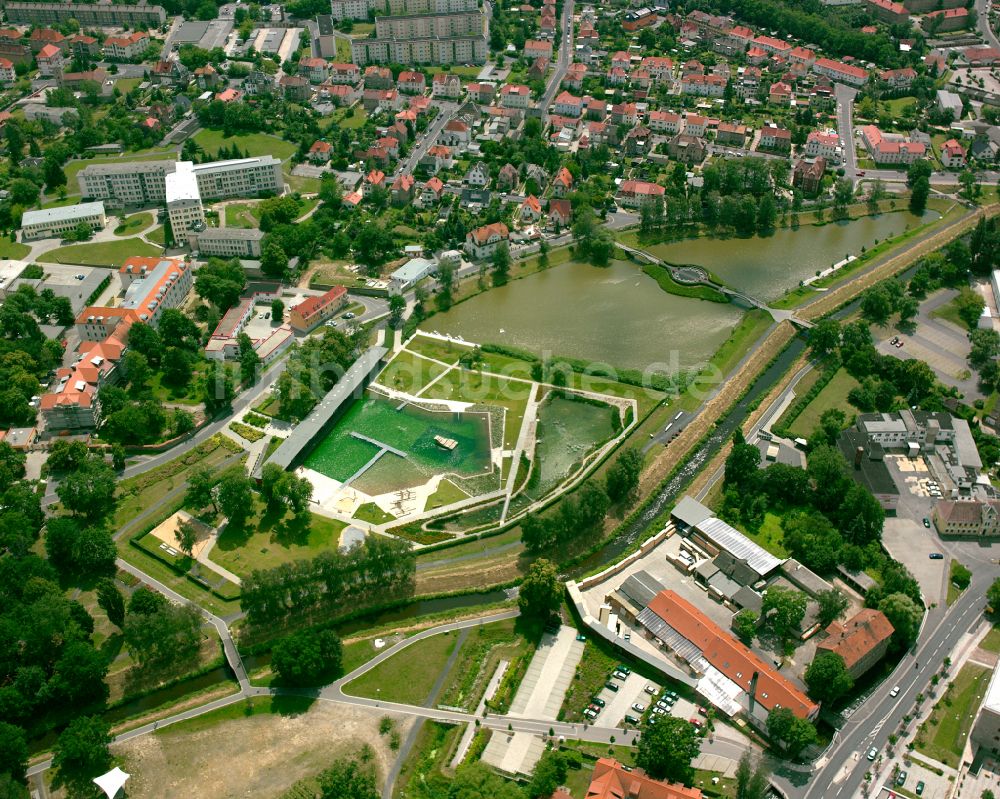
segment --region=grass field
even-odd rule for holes
[[[432,380],[444,372],[446,368],[435,362],[422,358],[407,350],[403,350],[396,355],[379,376],[377,382],[386,387],[410,394],[416,394]]]
[[[469,495],[449,480],[442,480],[434,494],[428,497],[424,510],[427,511],[467,499]]]
[[[766,511],[764,519],[758,531],[740,528],[746,535],[758,544],[776,556],[783,559],[789,557],[789,553],[785,548],[783,542],[783,533],[781,516]]]
[[[931,716],[921,727],[916,739],[916,750],[954,768],[958,767],[968,735],[976,716],[976,711],[983,699],[991,674],[989,668],[969,663],[962,667],[954,681],[935,706]]]
[[[456,634],[440,633],[412,644],[358,678],[344,686],[345,692],[352,695],[408,704],[421,704],[426,701],[436,679],[444,668],[456,642]]]
[[[383,511],[374,503],[369,502],[361,505],[355,513],[353,518],[373,524],[384,524],[393,521],[397,517]]]
[[[165,245],[165,231],[164,226],[160,225],[145,235],[147,239],[162,245]]]
[[[248,152],[251,157],[266,155],[271,155],[284,161],[292,156],[296,150],[295,145],[275,136],[264,133],[245,134],[225,137],[220,130],[202,129],[194,137],[194,141],[208,154],[213,156],[223,147],[231,147],[234,143],[242,152]]]
[[[755,309],[747,312],[728,337],[710,359],[709,364],[717,369],[724,375],[728,374],[752,348],[773,322],[772,318],[767,312],[760,309]]]
[[[23,259],[30,253],[30,249],[27,245],[12,241],[7,236],[0,238],[0,259],[10,259],[19,260]]]
[[[76,264],[90,266],[120,267],[126,259],[132,256],[155,256],[161,254],[161,249],[136,238],[131,238],[118,241],[77,244],[61,247],[38,256],[37,261],[46,263]]]
[[[367,112],[360,106],[356,106],[350,109],[345,109],[336,113],[333,117],[333,123],[326,129],[329,131],[336,129],[347,129],[349,130],[361,128],[365,123],[368,117]]]
[[[114,235],[125,237],[138,233],[152,225],[154,221],[151,213],[145,212],[141,212],[127,217],[122,223],[115,228]]]
[[[258,205],[253,203],[241,203],[225,205],[225,218],[227,227],[240,228],[255,228],[259,227]]]
[[[995,653],[1000,653],[1000,627],[993,626],[978,646],[985,651]]]
[[[407,349],[424,356],[450,364],[456,363],[462,355],[470,351],[471,347],[461,345],[448,341],[442,341],[424,336],[416,336],[407,345]]]
[[[211,554],[212,560],[239,575],[247,575],[255,569],[269,569],[295,560],[311,558],[323,551],[332,551],[338,547],[340,533],[347,525],[343,522],[311,514],[308,529],[304,529],[289,515],[280,517],[271,513],[265,513],[262,505],[258,503],[253,514],[239,530],[231,525],[224,530]]]
[[[827,409],[838,408],[844,411],[849,417],[853,412],[847,398],[850,391],[858,386],[858,382],[842,368],[834,376],[830,381],[803,410],[790,426],[790,431],[797,437],[808,438],[818,425],[821,416]]]
[[[481,700],[486,687],[496,670],[500,661],[505,659],[510,663],[523,656],[530,654],[534,648],[533,643],[521,633],[514,618],[480,626],[470,633],[460,649],[453,669],[439,699],[440,704],[463,707],[473,712]]]

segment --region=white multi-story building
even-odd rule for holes
[[[201,256],[214,256],[226,258],[259,259],[261,255],[264,233],[258,229],[244,228],[221,228],[207,227],[202,231],[191,231],[188,235],[187,239],[192,251],[198,251]]]
[[[357,64],[393,62],[405,64],[438,63],[484,63],[488,55],[487,20],[477,0],[375,0],[376,28],[374,38],[352,40],[352,61]]]
[[[205,217],[197,178],[192,168],[193,162],[179,162],[177,170],[167,176],[165,185],[167,211],[174,237],[178,240],[183,240],[190,229],[205,226]]]
[[[808,157],[816,157],[821,156],[829,161],[839,161],[840,151],[839,136],[835,133],[826,133],[816,130],[809,132],[804,152]]]
[[[203,198],[212,200],[230,197],[250,197],[267,193],[280,194],[284,187],[280,160],[269,155],[256,157],[213,162],[192,165],[192,170],[197,178],[198,188]],[[184,162],[178,162],[178,170]]]
[[[7,85],[13,84],[16,80],[16,74],[13,62],[5,58],[0,58],[0,84]]]
[[[374,8],[374,4],[373,0],[332,0],[331,9],[331,14],[335,20],[351,19],[354,20],[367,21],[369,18],[369,12]]]
[[[22,238],[26,240],[58,236],[75,230],[80,223],[85,223],[95,230],[103,229],[106,224],[105,208],[103,202],[89,202],[70,206],[38,210],[24,211],[22,218]]]
[[[127,35],[107,37],[103,46],[105,57],[112,60],[132,60],[144,54],[150,46],[150,39],[146,32],[138,31]]]
[[[443,64],[470,63],[485,63],[488,55],[488,44],[485,34],[440,38],[390,40],[388,39],[356,39],[352,41],[352,60],[359,65],[374,63]]]
[[[78,173],[77,178],[81,196],[85,198],[105,200],[115,205],[131,206],[161,204],[165,198],[165,177],[176,169],[176,161],[136,161],[123,163],[90,164]]]

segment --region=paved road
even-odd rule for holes
[[[835,737],[834,744],[815,767],[795,775],[774,777],[775,781],[788,797],[807,799],[851,799],[859,789],[870,764],[863,754],[872,747],[882,750],[906,713],[914,706],[916,694],[926,690],[933,674],[940,669],[944,658],[950,654],[962,636],[981,619],[985,604],[984,593],[995,575],[993,569],[985,568],[981,561],[970,586],[948,610],[940,606],[929,611],[916,650],[902,659],[892,678],[886,680],[861,708],[853,714]],[[901,687],[901,693],[894,698],[888,694],[895,684]],[[961,546],[944,545],[944,549],[961,549]]]
[[[977,26],[979,31],[989,46],[1000,50],[1000,41],[991,26],[989,15],[989,11],[992,5],[991,0],[976,0],[975,7],[977,14]]]
[[[549,109],[572,60],[574,43],[573,38],[573,20],[574,0],[565,0],[561,22],[561,40],[555,68],[549,79],[540,104],[544,120],[549,117]]]
[[[841,140],[844,153],[843,167],[847,178],[856,184],[857,178],[857,168],[853,126],[853,103],[857,90],[840,83],[835,83],[835,96],[837,104],[837,113],[838,133]]]
[[[431,146],[437,141],[438,137],[446,123],[451,119],[458,107],[454,102],[435,100],[435,104],[439,109],[438,115],[425,132],[422,137],[414,147],[407,159],[397,169],[395,174],[412,174],[416,169],[420,160]]]

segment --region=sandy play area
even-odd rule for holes
[[[384,711],[318,701],[305,713],[282,715],[258,710],[251,716],[230,717],[215,724],[195,719],[187,729],[183,724],[112,747],[115,754],[125,756],[124,769],[132,775],[128,788],[129,799],[222,799],[226,797],[254,797],[260,799],[279,797],[299,780],[318,774],[339,756],[355,756],[365,742],[376,752],[374,760],[381,783],[394,757],[388,746],[388,736],[379,736],[378,723]],[[396,727],[404,738],[413,719],[399,717]]]
[[[190,524],[198,531],[197,540],[192,550],[192,556],[196,559],[209,543],[215,532],[213,528],[197,520],[185,511],[178,511],[151,531],[151,534],[178,552],[182,551],[177,536],[177,531],[182,523]]]

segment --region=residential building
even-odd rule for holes
[[[528,195],[522,203],[519,210],[519,218],[522,223],[531,223],[536,222],[542,217],[542,211],[540,201],[533,195]]]
[[[306,57],[300,59],[298,65],[299,75],[313,84],[318,84],[323,82],[327,79],[329,71],[328,63],[325,59],[317,57]]]
[[[581,116],[583,105],[582,99],[571,94],[567,91],[563,91],[555,97],[553,104],[553,112],[559,116],[576,118]]]
[[[464,181],[467,185],[475,187],[484,187],[488,186],[490,179],[489,169],[484,162],[479,161],[472,164],[464,176]]]
[[[826,167],[826,161],[822,155],[809,159],[800,159],[795,165],[793,172],[792,183],[794,187],[799,188],[807,195],[815,195],[820,190]]]
[[[338,85],[355,85],[361,80],[361,75],[359,67],[352,63],[347,63],[335,62],[330,65],[328,80],[333,84]]]
[[[969,9],[965,7],[955,7],[957,8],[941,9],[927,13],[923,18],[921,25],[925,32],[936,34],[961,30],[971,27],[972,18],[969,13]]]
[[[471,140],[471,131],[468,125],[464,122],[458,119],[451,119],[445,125],[439,137],[438,141],[442,144],[452,147],[463,147],[469,144]]]
[[[13,62],[5,58],[0,57],[0,84],[7,86],[12,85],[16,80],[16,74]]]
[[[818,655],[823,652],[830,652],[841,656],[848,671],[854,680],[858,679],[883,658],[889,646],[894,629],[888,619],[881,611],[867,608],[859,611],[844,622],[834,621],[826,629],[826,638],[818,643],[816,650]]]
[[[120,302],[112,307],[88,306],[76,318],[76,329],[82,341],[102,341],[112,334],[121,322],[133,323],[144,322],[155,328],[164,309],[178,307],[185,300],[192,286],[192,270],[181,258],[147,257],[134,256],[126,259],[118,274],[125,294]]]
[[[878,127],[870,124],[862,128],[862,140],[876,164],[910,164],[924,157],[926,153],[926,145],[921,142],[912,141],[903,135],[883,133]]]
[[[143,25],[151,27],[158,27],[164,24],[167,15],[163,7],[156,5],[108,4],[94,4],[51,2],[6,2],[4,8],[8,23],[30,25],[64,23],[71,19],[75,20],[83,27],[117,27]]]
[[[942,164],[947,168],[964,168],[966,165],[966,155],[965,148],[956,139],[952,138],[942,144],[940,154]]]
[[[84,60],[90,59],[95,57],[100,54],[101,47],[97,38],[81,33],[79,33],[69,38],[71,52],[74,57]]]
[[[682,76],[681,81],[681,93],[710,97],[723,97],[729,79],[723,75],[705,75],[693,73]]]
[[[415,180],[411,174],[400,174],[393,182],[391,186],[391,201],[393,205],[400,206],[408,205],[413,200],[415,192]]]
[[[622,19],[622,26],[625,31],[632,32],[655,24],[658,20],[657,12],[647,7],[636,9],[630,9],[626,11]]]
[[[205,228],[205,218],[201,195],[192,162],[178,162],[176,170],[166,176],[165,185],[165,196],[168,215],[173,233],[177,241],[185,238],[189,230]]]
[[[547,214],[550,224],[557,227],[564,228],[568,227],[571,223],[572,219],[572,208],[569,200],[565,199],[551,199],[548,204]]]
[[[764,35],[756,36],[752,41],[752,44],[760,48],[766,52],[779,55],[786,55],[793,49],[791,44],[783,40]]]
[[[868,490],[878,501],[887,514],[894,514],[898,506],[899,491],[885,463],[883,446],[872,440],[864,433],[856,429],[847,429],[838,439],[837,444],[849,466],[849,476],[856,482]]]
[[[910,87],[917,74],[915,70],[911,67],[906,68],[885,70],[879,73],[879,80],[887,85],[892,89],[905,89]]]
[[[310,147],[309,154],[309,159],[315,163],[326,163],[330,160],[332,149],[332,145],[328,142],[322,140],[318,140]]]
[[[703,161],[707,153],[707,144],[704,139],[684,133],[678,133],[668,143],[668,153],[674,159],[686,164],[698,164]]]
[[[675,134],[680,131],[682,118],[679,114],[667,111],[651,111],[649,117],[649,126],[653,131],[670,134]]]
[[[78,173],[77,178],[80,194],[84,198],[104,200],[115,206],[136,206],[162,204],[165,199],[165,176],[176,169],[176,162],[164,160],[160,161],[133,161],[118,163],[89,164]]]
[[[863,4],[875,18],[889,25],[898,25],[907,24],[909,20],[909,12],[903,4],[892,0],[863,0]]]
[[[452,99],[459,99],[462,95],[462,88],[460,80],[457,75],[446,73],[438,73],[433,76],[432,83],[432,96],[441,98]]]
[[[663,198],[665,194],[665,188],[657,184],[643,181],[627,180],[621,183],[617,197],[617,202],[624,207],[633,208],[640,208],[643,203],[656,198]]]
[[[673,63],[671,58],[660,56],[647,56],[642,59],[640,67],[648,72],[653,80],[658,82],[665,81],[671,82],[673,74]]]
[[[737,123],[721,122],[717,128],[716,139],[717,143],[724,145],[735,146],[741,148],[746,144],[746,139],[748,131],[745,125]]]
[[[465,248],[466,253],[476,260],[480,260],[491,257],[498,248],[507,244],[509,239],[509,230],[505,224],[499,222],[483,226],[469,232],[466,237]]]
[[[961,96],[953,92],[941,89],[937,91],[936,99],[936,103],[939,110],[943,112],[951,111],[953,116],[953,121],[957,121],[961,119],[964,113],[964,106]]]
[[[466,89],[469,99],[481,105],[489,105],[492,101],[495,94],[496,88],[495,84],[482,82],[483,83],[476,82],[467,84]]]
[[[106,385],[113,385],[119,378],[119,364],[126,349],[124,338],[127,333],[128,323],[118,327],[114,333],[102,341],[81,341],[79,348],[80,359],[73,366],[58,368],[55,375],[58,380],[55,388],[41,396],[39,406],[47,431],[51,434],[60,432],[96,428],[101,420],[100,390]]]
[[[24,212],[21,220],[22,240],[28,240],[60,236],[73,231],[83,222],[96,231],[104,228],[106,224],[105,208],[103,202],[87,202],[74,205],[38,210],[29,210]]]
[[[367,22],[369,18],[369,12],[375,8],[375,4],[374,0],[332,0],[331,15],[334,20],[341,20],[348,19]]]
[[[786,129],[771,125],[768,125],[761,129],[761,134],[758,145],[759,149],[769,150],[786,153],[791,151],[791,132]]]
[[[551,60],[553,53],[553,45],[551,41],[537,40],[529,40],[524,43],[523,54],[529,60],[541,57],[547,58]]]
[[[814,157],[822,157],[830,161],[839,161],[840,155],[840,143],[839,136],[834,132],[830,133],[814,130],[809,132],[804,149],[805,156]]]
[[[278,85],[284,98],[290,100],[297,102],[305,102],[309,100],[312,94],[311,84],[308,79],[302,76],[284,74],[278,81]]]
[[[47,77],[53,77],[61,71],[65,62],[64,54],[60,48],[53,44],[46,44],[41,48],[36,57],[40,75]]]
[[[700,789],[683,787],[683,785],[655,780],[646,775],[643,771],[625,767],[613,758],[601,757],[595,764],[590,783],[585,795],[589,799],[701,799],[703,794]],[[552,799],[563,799],[557,795]]]
[[[475,0],[453,0],[430,2],[416,2],[409,0],[388,3],[389,15],[383,16],[376,13],[375,38],[355,39],[351,43],[352,61],[357,64],[378,63],[425,64],[484,63],[488,54],[485,14]]]
[[[1000,535],[1000,501],[994,500],[942,500],[938,501],[932,513],[931,518],[938,533],[943,536],[973,539],[995,538]]]
[[[388,291],[390,295],[401,294],[425,278],[436,274],[438,267],[437,261],[420,258],[413,258],[390,275]]]
[[[792,63],[802,64],[808,68],[812,67],[816,60],[816,55],[814,51],[810,49],[801,46],[797,46],[790,51],[789,58]]]
[[[367,198],[373,191],[386,188],[386,176],[383,171],[376,169],[372,169],[365,177],[362,186],[362,195]]]
[[[412,71],[404,71],[399,74],[397,81],[397,88],[400,93],[409,94],[422,94],[426,89],[426,79],[423,73]]]
[[[433,175],[424,185],[421,191],[419,200],[422,207],[426,207],[435,204],[440,201],[444,189],[444,185],[440,179]]]
[[[520,176],[516,168],[511,164],[507,163],[500,170],[496,182],[497,189],[501,191],[512,191],[517,188],[520,182]]]
[[[346,304],[347,289],[342,286],[336,286],[320,296],[309,297],[289,309],[289,323],[293,330],[301,334],[308,333],[330,318]]]
[[[500,103],[502,107],[518,109],[528,109],[530,102],[530,90],[528,86],[516,84],[506,84],[500,88]]]
[[[702,116],[689,113],[685,115],[684,127],[683,131],[686,135],[694,137],[703,137],[707,131],[708,119]]]
[[[561,167],[552,181],[552,192],[555,197],[560,198],[564,197],[572,191],[574,183],[573,176],[566,167]]]
[[[108,60],[119,61],[131,61],[141,57],[149,49],[150,41],[148,34],[143,31],[137,31],[126,35],[109,37],[105,39],[103,47],[105,56]]]
[[[862,86],[868,81],[868,73],[865,69],[826,58],[818,58],[811,68],[817,74],[825,76],[834,81],[858,87]]]
[[[189,232],[187,237],[188,245],[202,257],[208,256],[225,258],[260,259],[262,252],[263,231],[253,228],[218,228],[206,226],[204,230]]]
[[[70,47],[68,39],[59,32],[50,28],[37,28],[31,32],[28,40],[32,51],[37,54],[47,45],[53,45],[57,47],[61,50],[65,49],[69,51]]]

